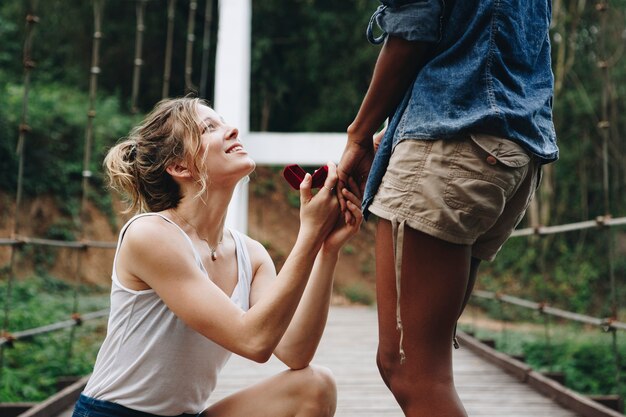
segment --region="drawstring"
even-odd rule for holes
[[[394,255],[397,297],[396,304],[396,325],[397,329],[400,333],[399,348],[400,363],[402,364],[406,361],[406,356],[403,347],[403,338],[404,334],[401,316],[401,306],[400,302],[401,298],[401,281],[402,259],[404,234],[406,219],[399,222],[394,216],[391,220],[392,228],[392,235]]]

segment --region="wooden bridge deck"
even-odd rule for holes
[[[338,400],[337,417],[365,417],[369,416],[392,417],[403,417],[402,413],[380,378],[375,363],[375,354],[377,342],[377,331],[376,310],[365,307],[332,307],[328,324],[314,363],[329,367],[333,372],[338,382]],[[460,396],[470,416],[475,417],[578,417],[579,415],[562,407],[492,364],[486,362],[466,348],[461,348],[454,353],[454,366],[455,378]],[[283,365],[273,357],[268,363],[260,365],[237,356],[233,356],[222,372],[217,388],[212,397],[216,400],[240,388],[285,369]],[[66,410],[60,417],[71,417],[71,410]]]
[[[377,322],[375,309],[364,307],[332,307],[329,320],[314,363],[330,368],[336,377],[338,386],[338,398],[337,417],[365,417],[369,416],[392,417],[403,417],[402,412],[380,378],[375,362],[375,354],[377,343]],[[461,348],[454,353],[454,374],[460,396],[470,416],[475,417],[501,416],[516,417],[574,417],[578,415],[563,408],[493,365],[486,362],[468,350]],[[212,397],[218,399],[242,387],[283,370],[284,366],[274,358],[267,363],[261,365],[233,356],[222,372],[217,388]]]

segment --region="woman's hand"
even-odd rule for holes
[[[343,215],[346,223],[351,223],[355,220],[347,206],[347,201],[342,191],[349,187],[352,193],[358,193],[362,196],[364,192],[367,178],[374,158],[374,150],[373,137],[371,136],[366,140],[360,140],[353,139],[349,131],[348,140],[337,170],[339,181],[338,179],[337,193]],[[353,179],[351,183],[349,179]]]
[[[348,240],[358,232],[363,221],[363,216],[361,210],[361,203],[362,195],[355,181],[350,177],[348,180],[350,189],[343,188],[342,193],[346,203],[346,209],[350,212],[351,216],[350,221],[346,223],[344,216],[339,216],[333,229],[324,242],[322,249],[325,252],[330,252],[337,253]],[[355,190],[354,193],[349,190]]]
[[[328,235],[335,225],[337,217],[339,216],[339,203],[336,197],[335,189],[337,182],[337,169],[334,163],[328,161],[328,175],[322,188],[314,196],[311,189],[312,181],[311,175],[307,173],[304,179],[300,185],[300,199],[301,205],[300,210],[301,232],[312,234],[313,238],[321,243]]]

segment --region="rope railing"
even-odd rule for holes
[[[73,313],[71,319],[17,332],[11,333],[5,331],[3,334],[0,334],[0,346],[8,345],[10,346],[16,341],[29,339],[41,335],[81,325],[86,321],[107,317],[109,314],[109,308],[83,314]]]
[[[600,318],[586,315],[565,310],[550,306],[544,302],[536,302],[509,295],[483,290],[474,290],[472,296],[479,298],[497,301],[536,311],[542,314],[550,315],[556,317],[562,318],[567,320],[600,327],[605,331],[616,330],[626,331],[626,323],[622,322],[610,317]]]
[[[626,217],[613,218],[609,215],[599,216],[594,220],[591,220],[560,225],[550,226],[540,226],[515,230],[511,235],[511,237],[517,237],[537,235],[542,236],[575,231],[579,231],[587,229],[613,227],[626,225]]]
[[[99,249],[115,249],[117,245],[117,242],[88,240],[78,241],[69,241],[39,238],[19,237],[17,238],[0,238],[0,246],[18,246],[31,245],[55,247],[63,248],[78,249],[98,248]]]
[[[626,225],[626,217],[612,218],[609,216],[601,216],[593,220],[561,225],[519,229],[512,233],[511,237],[518,237],[536,235],[548,235],[582,230],[596,228],[617,227]],[[105,249],[115,249],[118,242],[90,240],[71,241],[19,236],[14,238],[0,238],[0,246],[9,246],[36,245],[77,249],[86,249],[90,248]]]

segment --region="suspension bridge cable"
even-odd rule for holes
[[[0,347],[13,345],[12,344],[17,341],[21,341],[31,339],[37,336],[65,329],[82,325],[84,322],[107,317],[109,313],[109,309],[104,309],[79,315],[80,314],[73,314],[71,320],[66,320],[34,328],[11,333],[7,333],[0,336]]]
[[[600,15],[600,42],[598,64],[601,74],[603,85],[601,99],[601,120],[598,126],[600,128],[602,141],[603,192],[605,213],[611,213],[610,179],[609,172],[609,149],[611,138],[611,122],[609,114],[609,104],[612,88],[609,57],[607,44],[608,32],[608,0],[599,0],[596,5],[596,9]],[[617,288],[615,276],[614,235],[612,230],[608,228],[605,231],[607,246],[608,269],[610,288],[610,315],[615,319],[618,315]],[[617,333],[612,331],[612,346],[615,363],[615,381],[618,392],[621,386],[620,363],[620,355],[617,343]]]
[[[93,0],[93,15],[94,29],[92,43],[92,55],[90,75],[89,98],[87,117],[87,122],[84,146],[83,171],[81,190],[81,201],[79,227],[81,240],[85,238],[86,232],[85,228],[87,217],[88,196],[90,181],[92,174],[90,167],[91,163],[92,145],[94,133],[94,120],[96,116],[96,101],[97,95],[98,77],[101,71],[99,66],[100,54],[100,47],[102,36],[102,18],[105,0]],[[79,307],[79,288],[82,281],[82,263],[83,259],[86,254],[86,247],[83,247],[77,258],[75,280],[73,294],[73,308],[72,315],[77,315]],[[69,337],[66,360],[69,365],[73,354],[73,349],[76,328],[72,326]]]
[[[626,331],[626,323],[617,320],[611,317],[600,318],[573,312],[554,307],[544,302],[537,302],[524,299],[518,297],[496,292],[481,290],[475,290],[472,294],[472,296],[483,299],[494,300],[511,304],[523,308],[540,312],[540,313],[580,323],[599,327],[606,331],[613,329],[622,331]]]

